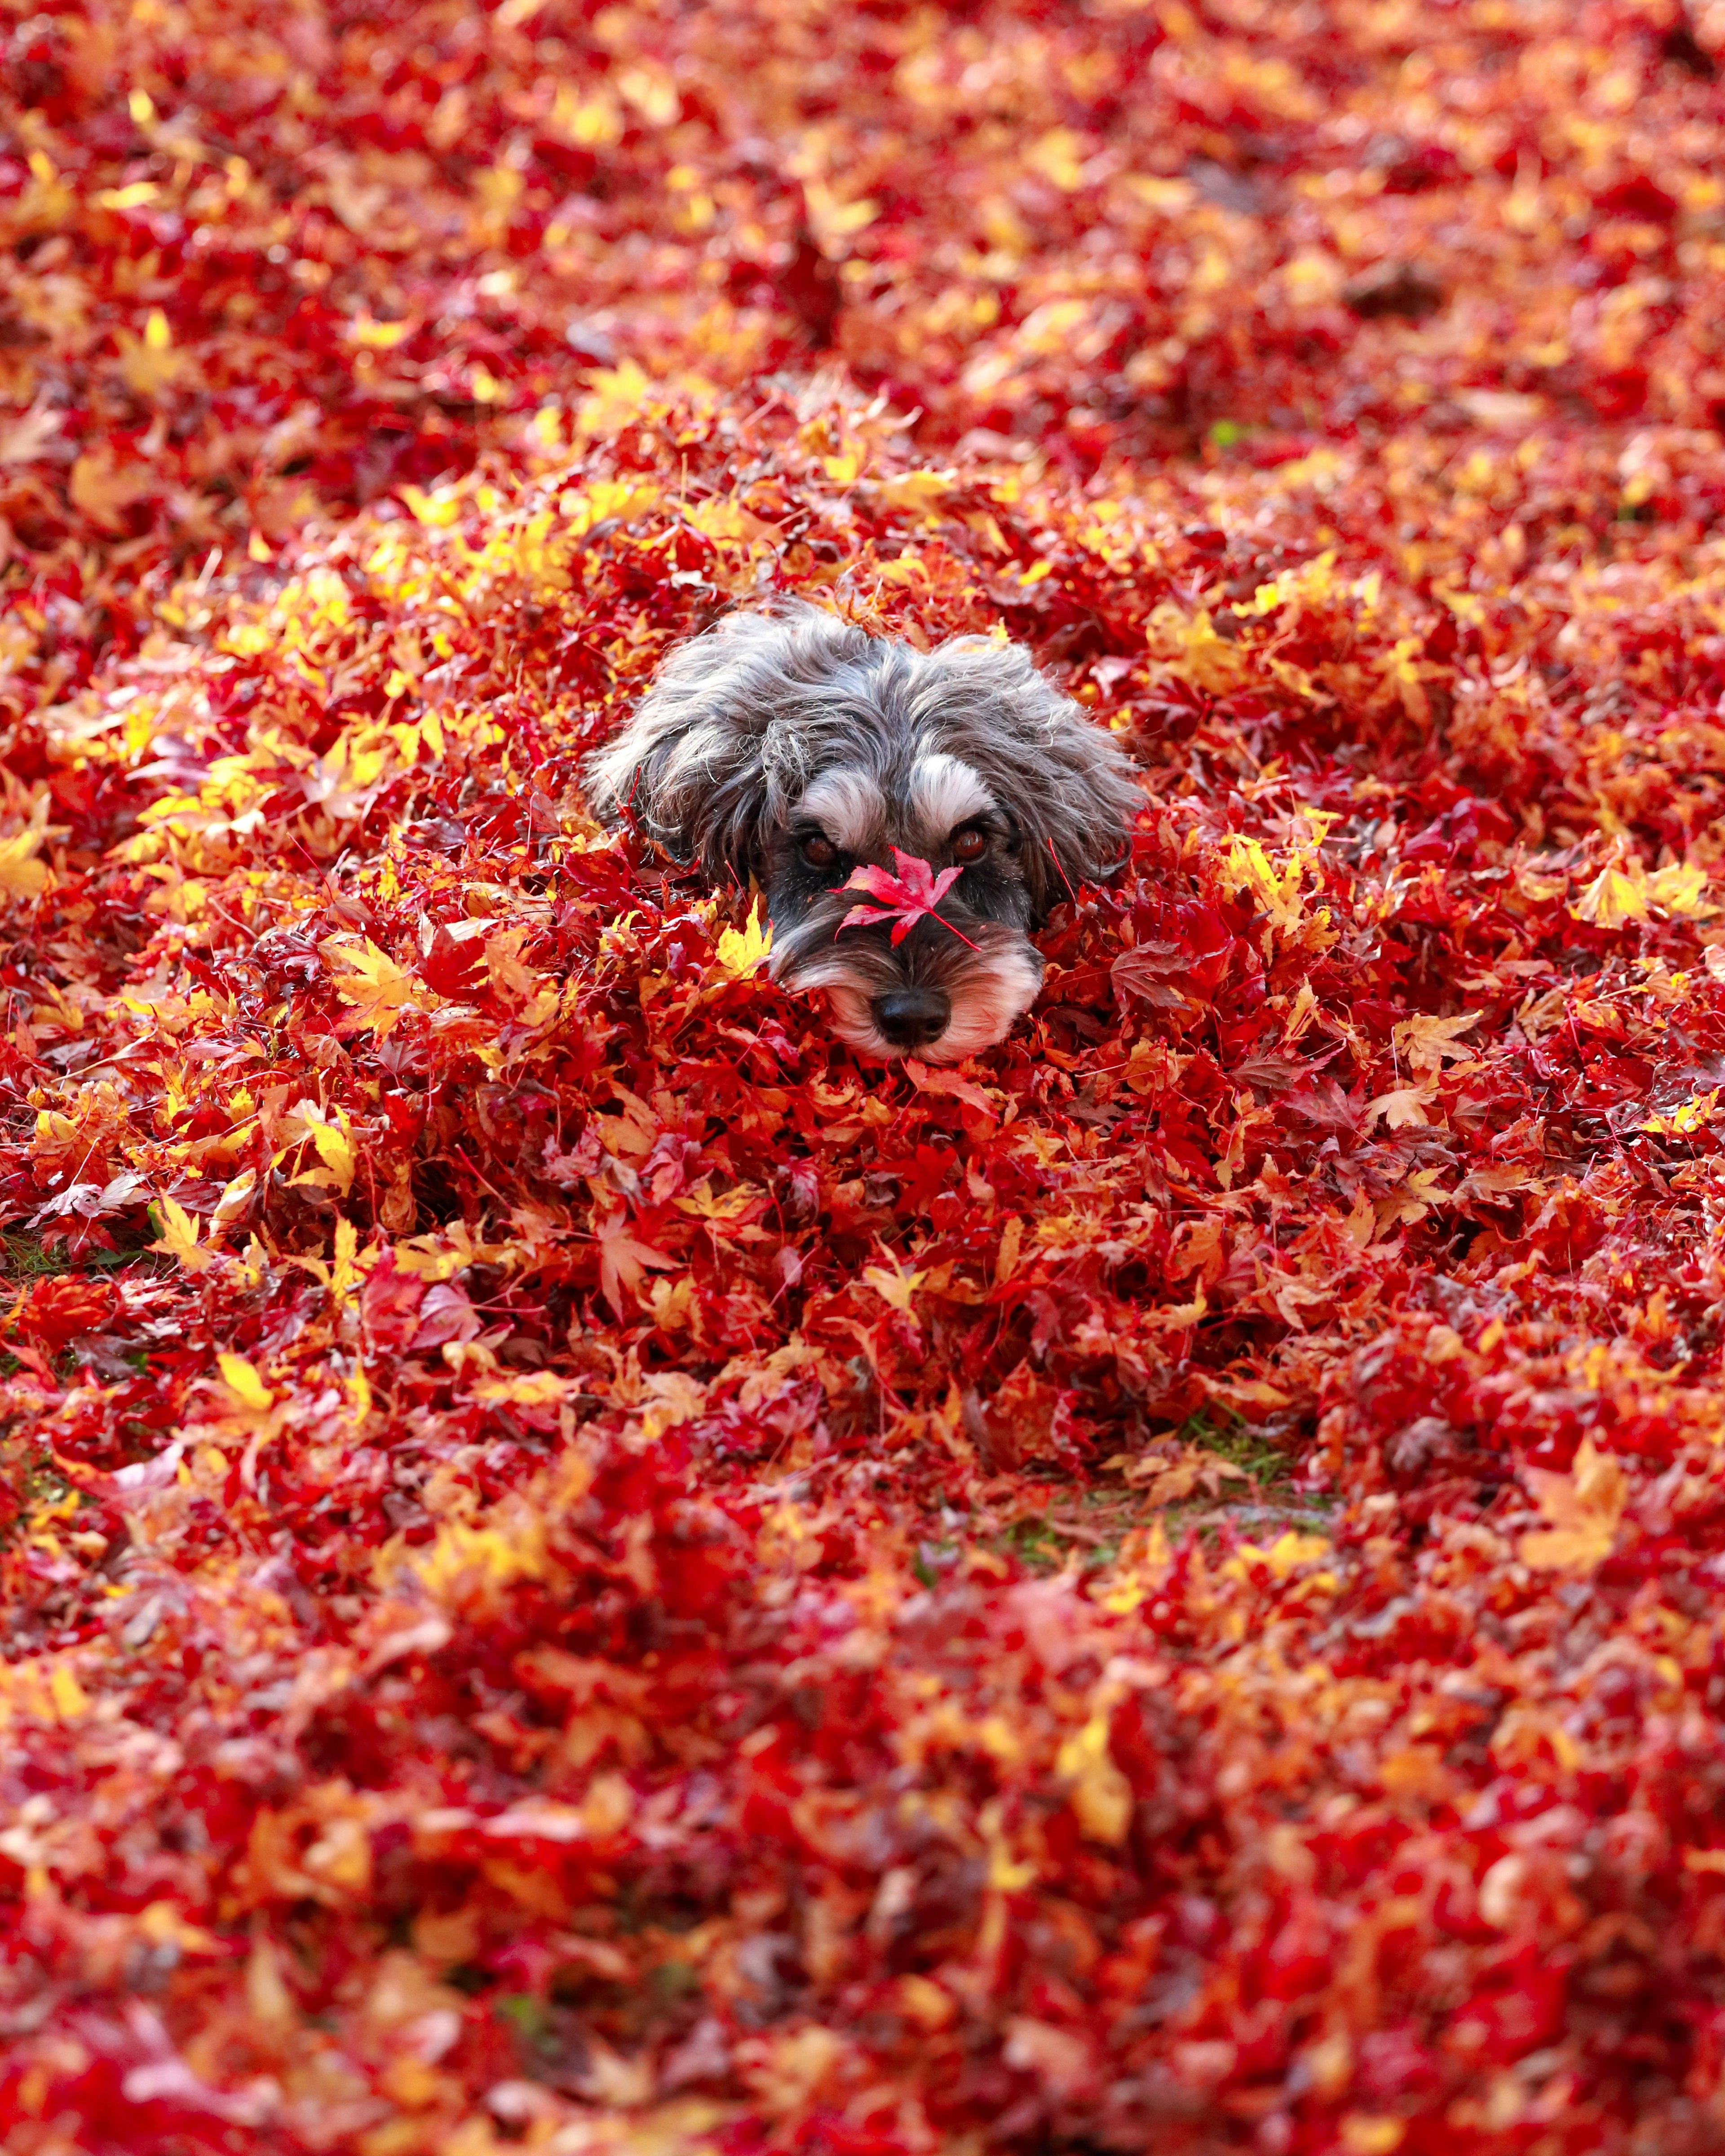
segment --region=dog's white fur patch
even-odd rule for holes
[[[901,1053],[887,1042],[875,1023],[869,992],[859,984],[841,957],[835,957],[799,970],[793,985],[798,991],[819,990],[826,993],[834,1031],[850,1045],[865,1054],[891,1061]]]
[[[886,804],[876,785],[866,775],[852,770],[840,769],[828,772],[815,779],[803,795],[798,812],[814,820],[834,845],[850,854],[866,855],[886,818]]]
[[[1014,941],[989,949],[986,967],[970,968],[954,993],[950,1023],[937,1040],[920,1052],[925,1061],[939,1064],[959,1061],[1003,1039],[1033,1003],[1041,986],[1045,969],[1033,949]]]
[[[956,1063],[1001,1040],[1033,1003],[1041,986],[1045,968],[1033,947],[1017,940],[1002,939],[986,948],[984,964],[967,966],[963,978],[949,984],[952,1005],[950,1020],[940,1037],[914,1052],[928,1064]],[[870,988],[860,983],[840,952],[798,970],[793,984],[797,990],[821,990],[827,994],[834,1030],[854,1049],[886,1060],[894,1060],[905,1052],[886,1040],[874,1020]]]
[[[995,804],[988,788],[976,770],[947,752],[935,751],[919,754],[911,767],[909,783],[909,806],[912,818],[933,837],[944,838],[960,824],[992,809]]]

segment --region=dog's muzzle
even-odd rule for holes
[[[870,1009],[881,1039],[893,1050],[910,1054],[937,1040],[945,1031],[952,1014],[952,999],[945,991],[935,987],[913,986],[894,989],[873,999]]]
[[[885,930],[859,928],[835,933],[839,902],[825,900],[814,915],[793,924],[778,916],[770,970],[788,988],[825,992],[835,1031],[863,1054],[888,1060],[907,1055],[935,1064],[955,1062],[999,1042],[1034,1000],[1044,974],[1041,957],[1019,929],[964,915],[963,941],[946,919],[921,921],[901,946],[891,947]]]

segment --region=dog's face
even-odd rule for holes
[[[601,815],[629,811],[676,856],[698,860],[711,880],[754,875],[764,886],[773,933],[769,970],[788,988],[825,990],[839,1034],[866,1055],[954,1062],[1002,1039],[1037,994],[1044,963],[1027,935],[1057,897],[1119,860],[1142,797],[1120,749],[1039,675],[1021,648],[971,639],[922,653],[803,605],[768,613],[737,613],[672,654],[621,737],[588,765],[588,788]],[[867,894],[845,887],[858,865],[894,866],[894,850],[959,874],[940,903],[894,946],[888,926],[842,927]]]
[[[855,1048],[880,1057],[911,1053],[935,1062],[954,1061],[1001,1040],[1035,997],[1045,968],[1025,933],[1036,915],[1023,870],[1024,830],[978,769],[952,752],[885,726],[845,761],[818,773],[768,842],[766,890],[773,934],[770,969],[788,986],[827,990],[835,1029]],[[845,886],[859,865],[892,865],[894,850],[960,872],[934,914],[919,919],[896,947],[888,925],[841,928],[845,916],[868,896]]]

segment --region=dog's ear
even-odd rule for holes
[[[932,672],[942,686],[933,708],[943,713],[945,736],[978,771],[1019,827],[1022,872],[1039,921],[1058,901],[1118,870],[1129,855],[1133,824],[1145,802],[1136,767],[1112,737],[1038,671],[1024,647],[966,638],[937,648]]]
[[[762,871],[766,839],[805,787],[810,730],[825,716],[822,700],[835,674],[868,651],[866,634],[812,605],[792,602],[766,611],[737,612],[669,654],[621,735],[588,760],[583,773],[591,805],[599,819],[614,825],[628,815],[678,860],[696,865],[715,883]]]
[[[1059,901],[1075,896],[1082,885],[1104,881],[1122,870],[1130,855],[1134,824],[1146,801],[1136,767],[1112,737],[1083,716],[1081,708],[1061,697],[1061,715],[1050,725],[1044,759],[1034,770],[1028,799],[1019,814],[1024,839],[1022,869],[1040,921]]]

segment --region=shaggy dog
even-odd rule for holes
[[[734,613],[670,653],[622,735],[590,760],[585,775],[595,811],[614,824],[627,814],[679,861],[696,863],[711,883],[754,877],[764,890],[773,933],[769,971],[788,988],[825,990],[838,1034],[869,1055],[954,1062],[1001,1040],[1036,996],[1045,965],[1027,935],[1060,896],[1119,865],[1142,796],[1126,755],[1037,671],[1024,649],[973,636],[922,653],[902,641],[875,637],[809,604]],[[844,886],[860,864],[893,868],[892,850],[960,874],[939,905],[894,944],[886,926],[841,927],[846,914],[868,895]]]

